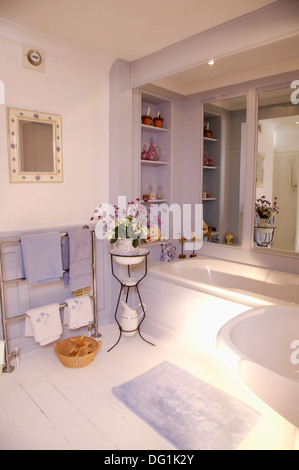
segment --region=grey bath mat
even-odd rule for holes
[[[261,415],[240,401],[204,382],[187,372],[168,362],[164,362],[130,381],[112,389],[116,397],[131,410],[176,447],[181,450],[231,450],[237,447],[258,422]]]

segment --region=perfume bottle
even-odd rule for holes
[[[155,200],[155,193],[153,191],[153,187],[151,183],[149,183],[148,196],[149,194],[149,200]]]
[[[159,145],[156,145],[155,150],[156,148],[157,160],[160,160],[161,156],[161,150]]]
[[[162,185],[160,182],[158,185],[158,191],[156,197],[156,198],[160,200],[163,199],[162,186]]]
[[[153,138],[150,138],[150,144],[148,150],[148,158],[146,159],[154,161],[158,159],[157,154],[155,147]]]
[[[147,160],[148,158],[148,153],[146,148],[146,144],[144,145],[143,146],[143,150],[141,154],[141,159],[143,160]]]
[[[203,153],[203,165],[206,166],[208,165],[208,160],[205,150]]]
[[[208,162],[207,161],[207,166],[214,166],[214,163],[211,157],[211,155],[209,155]]]

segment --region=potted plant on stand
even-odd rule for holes
[[[104,234],[104,238],[108,239],[111,244],[115,245],[118,254],[128,256],[133,256],[138,254],[139,246],[139,240],[148,238],[148,214],[144,205],[137,198],[136,202],[133,201],[128,203],[128,208],[121,210],[117,205],[113,205],[114,211],[108,214],[106,205],[101,204],[94,210],[94,216],[90,220],[98,219],[98,233]]]
[[[279,209],[278,205],[277,204],[277,197],[274,198],[273,206],[270,201],[266,200],[266,196],[262,196],[262,197],[257,199],[255,203],[255,207],[256,213],[258,217],[257,223],[256,225],[261,227],[262,226],[268,226],[273,225],[273,218],[275,213],[279,213],[278,209]]]
[[[275,197],[272,205],[270,201],[266,200],[265,196],[261,196],[263,197],[257,199],[255,203],[256,217],[254,236],[255,241],[258,246],[268,247],[272,244],[275,227],[274,224],[274,214],[278,212],[277,197]]]

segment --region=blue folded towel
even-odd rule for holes
[[[89,229],[70,230],[68,234],[69,236],[69,282],[70,290],[73,291],[92,285],[92,266],[91,268],[92,258],[91,234]]]
[[[63,275],[62,267],[61,248],[61,242],[60,233],[56,232],[50,232],[46,233],[21,236],[21,247],[25,273],[28,284],[35,284],[39,283],[59,280]]]

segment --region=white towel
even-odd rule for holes
[[[68,326],[69,329],[76,329],[88,325],[88,323],[93,321],[93,314],[90,296],[84,295],[71,298],[66,300],[67,305],[64,310],[64,324]]]
[[[52,342],[60,338],[62,331],[62,326],[59,308],[59,304],[57,303],[48,305],[32,309],[31,309],[26,312],[27,316],[25,323],[25,336],[33,336],[36,342],[43,346]]]

